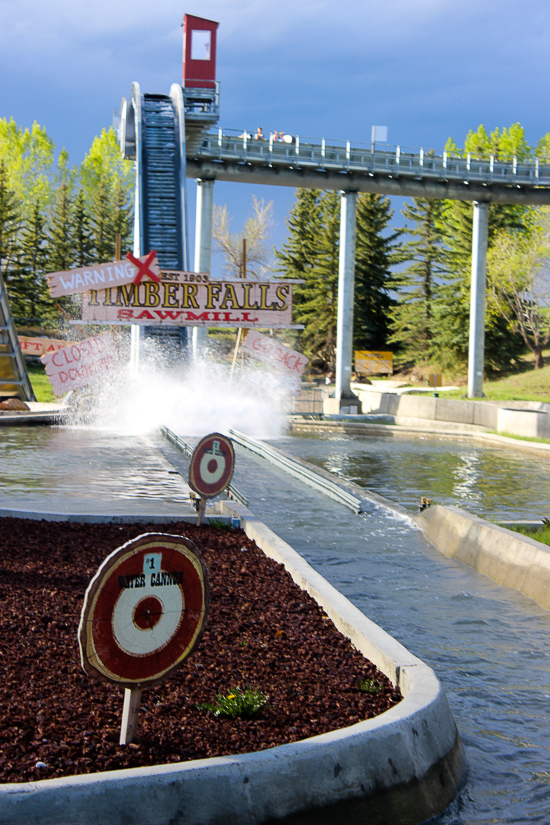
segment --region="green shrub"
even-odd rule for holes
[[[382,690],[382,686],[369,678],[364,679],[366,680],[359,680],[359,684],[361,691],[372,695],[378,694]]]
[[[240,717],[251,717],[261,710],[265,705],[269,697],[260,691],[253,690],[249,687],[243,692],[239,687],[235,687],[226,694],[217,693],[215,703],[201,703],[196,706],[198,709],[212,712],[215,716],[231,718]]]

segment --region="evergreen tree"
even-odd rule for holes
[[[413,226],[408,227],[407,232],[415,238],[405,245],[403,251],[404,258],[413,262],[401,275],[400,286],[405,288],[400,293],[400,300],[391,313],[392,336],[389,343],[396,343],[402,347],[405,353],[420,361],[429,356],[435,334],[434,325],[434,308],[438,299],[445,258],[439,225],[442,206],[441,201],[413,198],[413,204],[405,204],[402,212],[406,219],[413,222]]]
[[[306,283],[301,287],[295,313],[296,321],[305,327],[302,334],[302,342],[304,353],[313,359],[321,359],[334,371],[335,365],[337,305],[339,254],[340,199],[335,191],[324,192],[320,202],[318,216],[320,224],[317,233],[317,250],[313,266],[306,270]]]
[[[118,231],[122,235],[122,248],[128,248],[130,241],[132,219],[133,165],[121,159],[116,134],[112,128],[108,130],[103,129],[100,136],[96,137],[80,168],[80,183],[85,197],[94,247],[94,262],[105,262],[114,258],[115,252],[115,236]]]
[[[293,289],[293,298],[294,318],[297,318],[298,307],[308,301],[311,274],[317,262],[318,250],[318,240],[322,226],[321,210],[320,205],[323,194],[320,190],[310,189],[298,189],[296,195],[296,201],[287,219],[288,235],[288,241],[279,250],[275,250],[275,257],[279,264],[277,271],[283,274],[279,277],[304,280],[305,284],[297,284]]]
[[[85,196],[83,190],[79,189],[74,201],[72,216],[71,232],[73,255],[73,259],[75,267],[83,267],[93,262],[94,258],[94,249],[89,217],[86,206]]]
[[[297,192],[296,200],[287,222],[289,231],[288,240],[276,254],[279,264],[278,270],[284,277],[303,279],[305,283],[296,286],[293,291],[294,320],[305,325],[301,338],[303,349],[309,357],[321,359],[332,369],[335,359],[340,223],[340,199],[337,193],[302,189]],[[379,348],[385,346],[388,330],[388,311],[392,301],[389,291],[393,284],[390,267],[400,259],[400,249],[396,242],[402,230],[387,232],[393,214],[389,199],[379,195],[362,195],[358,198],[356,247],[354,344],[356,348]]]
[[[46,277],[48,254],[45,220],[40,203],[36,202],[31,212],[30,218],[25,222],[20,239],[17,259],[9,280],[8,290],[14,316],[20,320],[31,321],[42,320],[55,315],[54,303],[48,294]]]
[[[47,267],[50,272],[69,270],[74,264],[74,256],[72,232],[72,181],[67,165],[67,154],[63,150],[60,160],[60,173],[57,187],[54,191],[49,211],[49,229],[48,258]]]
[[[17,244],[17,238],[20,222],[20,218],[17,200],[14,193],[9,186],[6,168],[4,163],[0,160],[0,271],[5,274],[9,272],[16,254]]]
[[[116,246],[116,235],[120,233],[121,239],[121,249],[122,255],[132,248],[133,234],[133,204],[127,188],[121,179],[115,181],[112,197],[111,233],[112,251],[111,259],[114,259]]]
[[[356,233],[355,293],[354,308],[354,335],[353,340],[354,350],[383,349],[386,345],[389,332],[390,311],[394,301],[390,295],[390,288],[395,285],[390,267],[402,259],[402,248],[397,242],[404,230],[386,231],[393,215],[389,198],[376,194],[361,194],[358,199]]]
[[[296,201],[287,220],[288,233],[288,241],[282,245],[281,250],[275,250],[275,254],[279,264],[278,271],[284,273],[284,278],[295,279],[306,279],[309,273],[315,265],[318,249],[318,236],[321,226],[321,219],[320,204],[323,194],[320,190],[312,189],[298,189],[296,195]],[[294,290],[299,292],[299,285]]]
[[[434,328],[437,333],[432,345],[432,353],[443,369],[464,368],[468,362],[472,236],[473,205],[469,202],[445,201],[439,223],[439,227],[446,250],[446,272],[445,281],[440,290],[440,299],[434,309]],[[521,354],[523,343],[520,335],[512,331],[507,320],[493,309],[486,312],[485,343],[485,367],[490,371],[507,368]],[[526,207],[509,205],[489,204],[488,242],[490,247],[497,232],[504,230],[528,231],[529,215]]]
[[[109,183],[105,178],[101,178],[90,194],[88,202],[88,209],[90,216],[90,223],[94,252],[94,263],[106,262],[113,259],[114,253],[113,233],[111,227],[111,200],[109,188]]]

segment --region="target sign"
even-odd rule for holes
[[[117,549],[104,561],[91,581],[86,593],[79,628],[79,640],[82,666],[89,675],[127,687],[159,684],[192,652],[199,641],[205,626],[209,602],[208,572],[203,560],[194,544],[188,539],[176,536],[150,533],[142,535]]]
[[[192,489],[203,498],[215,497],[229,485],[233,474],[235,457],[232,443],[230,439],[218,433],[214,433],[204,437],[195,449],[189,465],[189,484]]]

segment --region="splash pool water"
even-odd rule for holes
[[[413,524],[379,507],[357,516],[238,447],[235,483],[250,500],[250,507],[359,608],[433,668],[443,684],[467,751],[471,772],[467,788],[438,821],[443,825],[476,825],[480,823],[548,823],[550,819],[550,675],[550,614],[517,592],[501,588],[469,568],[436,552]],[[428,494],[444,503],[465,503],[476,512],[537,518],[546,513],[548,498],[544,462],[507,451],[488,451],[468,443],[423,439],[358,439],[339,436],[335,439],[290,438],[277,441],[277,445],[405,504],[416,504],[420,494]],[[167,442],[152,436],[149,443],[133,437],[82,429],[7,429],[0,433],[0,506],[46,509],[60,502],[89,500],[91,507],[108,498],[123,510],[139,499],[152,512],[179,505],[181,478],[169,473],[153,446],[157,446],[185,476],[187,460]]]

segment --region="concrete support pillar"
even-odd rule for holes
[[[212,222],[214,181],[197,179],[196,216],[195,247],[194,272],[210,272],[212,249]],[[208,336],[208,329],[204,327],[193,327],[192,340],[193,359],[200,358],[206,347]]]
[[[485,320],[486,267],[487,259],[489,204],[474,201],[473,224],[471,282],[470,318],[469,341],[468,384],[468,398],[482,397],[483,391]]]
[[[351,193],[341,192],[341,209],[338,294],[337,321],[336,383],[335,398],[340,401],[355,398],[350,389],[352,358],[354,290],[357,193]]]

